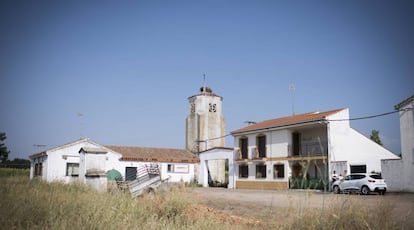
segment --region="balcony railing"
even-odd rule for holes
[[[245,155],[243,155],[241,150],[240,149],[236,149],[235,151],[234,149],[234,159],[239,160],[244,160],[249,159],[248,156],[247,152]]]
[[[299,148],[293,148],[295,146],[290,145],[288,146],[288,150],[289,156],[301,156],[320,155],[324,155],[328,153],[328,143],[326,142],[305,142],[300,145]],[[298,152],[294,152],[293,150],[296,149],[298,150]]]

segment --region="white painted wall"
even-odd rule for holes
[[[41,179],[50,182],[55,181],[59,181],[67,183],[70,182],[77,181],[79,177],[66,176],[66,167],[67,163],[79,163],[79,150],[84,147],[89,147],[98,148],[98,145],[86,139],[82,139],[47,151],[47,155],[46,160],[43,164],[43,171]],[[33,171],[34,169],[33,159],[31,166],[31,171]],[[33,179],[33,175],[31,172],[32,177]]]
[[[201,93],[189,98],[189,114],[186,120],[186,148],[193,152],[204,151],[216,147],[225,147],[225,139],[221,138],[199,143],[200,147],[198,149],[196,140],[206,140],[220,137],[225,135],[225,124],[222,109],[222,97],[209,93]],[[210,111],[210,104],[214,106],[214,111]],[[192,112],[192,105],[194,105],[194,109]]]
[[[411,108],[414,108],[414,99],[402,107],[399,113],[400,119],[401,150],[401,160],[383,160],[382,163],[383,176],[387,182],[390,191],[399,191],[414,192],[414,110]],[[404,110],[405,109],[410,109],[412,110]]]
[[[350,165],[366,165],[367,172],[381,172],[381,159],[398,159],[399,157],[355,130],[349,126],[349,121],[346,120],[342,121],[336,121],[334,120],[349,119],[348,110],[347,109],[329,117],[330,122],[328,126],[329,144],[329,157],[330,161],[347,161],[347,172],[350,173]]]
[[[121,161],[121,154],[117,153],[98,144],[86,139],[82,139],[47,151],[47,156],[43,156],[43,171],[41,179],[49,182],[56,181],[60,181],[66,183],[77,181],[81,181],[79,177],[66,176],[66,171],[67,163],[80,163],[80,157],[79,150],[82,148],[102,148],[107,150],[105,165],[106,172],[112,169],[115,169],[120,172],[123,177],[125,177],[125,167],[138,167],[145,164],[149,165],[151,162]],[[166,179],[170,177],[169,182],[190,182],[194,180],[194,163],[187,163],[183,164],[173,163],[158,163],[161,168],[161,175],[162,179]],[[173,172],[171,173],[167,172],[167,164],[172,164],[178,167],[185,165],[189,168],[188,173],[180,172]],[[33,178],[34,165],[34,161],[32,158],[31,169],[31,178]]]
[[[228,188],[234,188],[234,178],[235,174],[234,165],[234,154],[233,156],[234,151],[233,149],[229,150],[225,149],[213,149],[202,153],[201,152],[199,156],[200,158],[200,164],[198,176],[198,183],[204,186],[204,187],[208,187],[208,179],[207,162],[211,160],[216,160],[220,159],[223,160],[228,159],[229,161],[229,181]]]

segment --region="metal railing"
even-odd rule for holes
[[[300,145],[297,152],[292,151],[295,149],[293,145],[289,145],[288,148],[288,155],[291,156],[300,156],[319,155],[323,155],[328,153],[328,146],[327,142],[305,142]]]

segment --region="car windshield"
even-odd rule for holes
[[[371,178],[378,179],[384,179],[380,176],[382,175],[375,174],[370,175]]]

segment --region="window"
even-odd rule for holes
[[[247,159],[248,151],[248,138],[244,137],[239,139],[239,146],[241,153],[241,158],[243,159]]]
[[[266,174],[267,168],[266,170],[266,165],[262,164],[258,164],[257,166],[256,164],[256,178],[258,179],[262,178],[266,178]]]
[[[239,178],[248,178],[248,165],[239,165]]]
[[[285,175],[284,168],[284,164],[277,164],[275,165],[274,166],[274,178],[282,178],[286,177],[283,175]]]
[[[42,176],[42,170],[43,172],[42,167],[42,163],[36,163],[35,165],[34,172],[34,176]]]
[[[266,157],[266,136],[264,135],[259,135],[256,139],[257,148],[258,152],[258,156],[259,158],[263,158]]]
[[[67,163],[66,172],[66,176],[70,176],[75,177],[79,176],[79,163]]]
[[[216,108],[216,104],[209,103],[209,112],[216,112],[217,111]]]
[[[172,164],[168,164],[167,167],[167,172],[171,173],[172,171],[173,173],[173,165]]]

